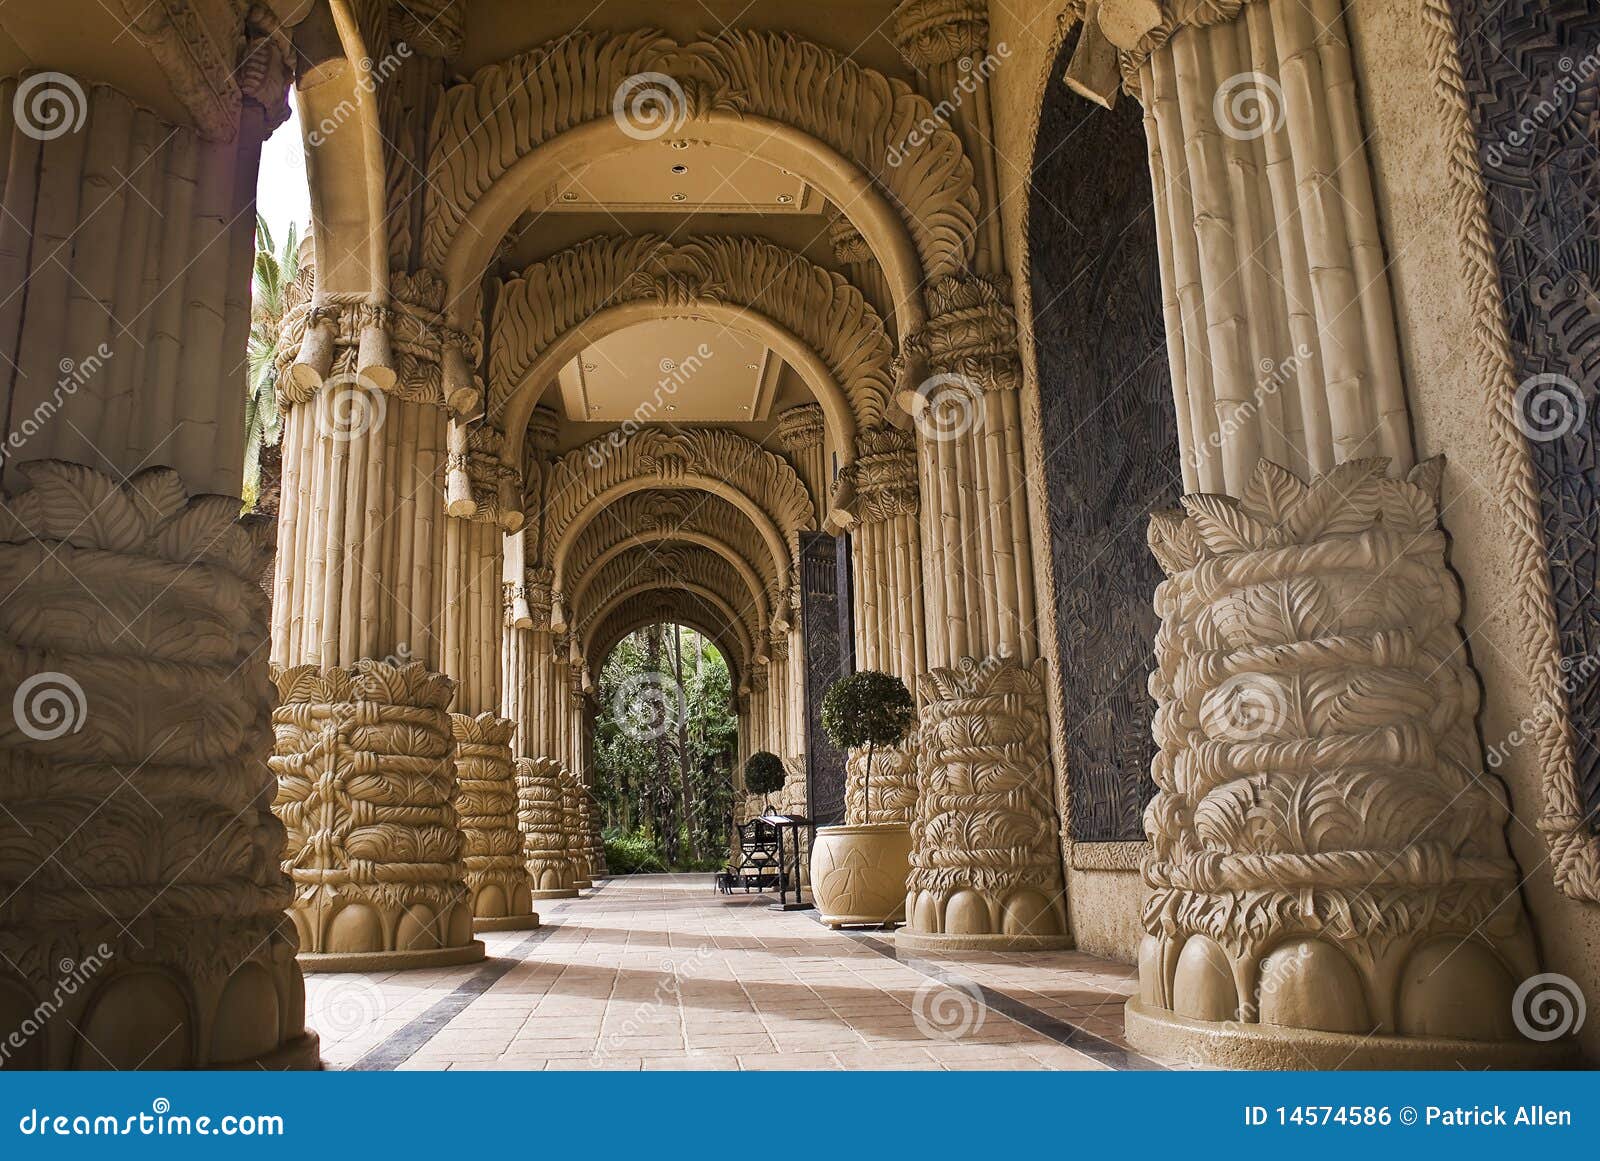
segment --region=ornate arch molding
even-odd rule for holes
[[[814,510],[807,488],[787,461],[739,434],[722,429],[697,428],[674,431],[651,426],[613,444],[611,432],[560,457],[554,468],[544,515],[543,558],[552,569],[554,587],[564,587],[566,561],[578,536],[595,516],[615,501],[639,491],[696,489],[715,494],[738,508],[759,529],[775,568],[789,575],[798,564],[798,532],[814,522]]]
[[[627,306],[643,305],[666,317],[717,307],[729,308],[767,330],[777,330],[785,348],[804,347],[792,357],[828,414],[836,444],[846,456],[852,454],[856,431],[884,424],[892,390],[894,350],[879,315],[844,277],[821,268],[796,252],[757,238],[710,235],[676,243],[661,237],[602,237],[573,246],[505,281],[495,307],[489,358],[489,417],[515,436],[534,406],[533,393],[543,388],[579,342],[591,342],[628,321]],[[813,352],[823,368],[807,367]]]
[[[736,635],[730,633],[711,606],[699,598],[676,590],[663,593],[641,593],[620,603],[602,620],[597,621],[587,642],[588,652],[602,666],[612,650],[625,637],[639,628],[662,622],[682,624],[699,632],[716,646],[729,666],[733,690],[737,691],[750,670],[750,658],[744,653]]]
[[[740,655],[748,661],[746,672],[753,673],[756,666],[765,665],[765,654],[760,648],[760,639],[752,634],[747,624],[741,620],[736,609],[721,595],[708,586],[697,582],[674,577],[661,584],[652,579],[629,586],[614,595],[598,608],[584,632],[575,636],[582,646],[592,645],[598,637],[597,627],[604,625],[616,611],[640,596],[659,601],[668,593],[677,594],[676,600],[685,603],[673,606],[682,610],[691,598],[701,603],[708,612],[710,624],[723,624],[738,642]],[[652,619],[680,620],[680,615]],[[585,649],[585,656],[601,656]]]
[[[738,569],[719,552],[702,546],[682,544],[654,550],[644,546],[630,547],[605,563],[586,582],[583,601],[574,600],[574,615],[579,639],[587,639],[598,610],[607,607],[617,595],[645,583],[664,590],[679,582],[697,585],[717,595],[736,615],[753,642],[763,642],[767,636],[767,619]]]
[[[677,539],[698,542],[714,541],[755,574],[771,607],[777,608],[787,585],[787,577],[768,556],[760,532],[743,512],[718,496],[705,493],[663,490],[636,492],[613,503],[596,516],[576,540],[567,562],[569,574],[582,577],[603,563],[607,553],[622,545]]]
[[[1587,362],[1583,297],[1592,276],[1581,264],[1566,273],[1578,290],[1545,294],[1554,269],[1580,255],[1548,239],[1580,236],[1570,223],[1583,217],[1594,187],[1566,190],[1566,205],[1546,195],[1549,188],[1523,179],[1530,168],[1593,173],[1585,121],[1573,117],[1565,141],[1548,125],[1512,149],[1503,137],[1492,142],[1507,154],[1494,169],[1484,166],[1474,115],[1513,127],[1521,116],[1508,98],[1497,101],[1473,86],[1457,20],[1467,21],[1474,5],[1444,0],[1423,0],[1422,13],[1428,29],[1427,59],[1447,138],[1450,203],[1470,303],[1475,380],[1486,388],[1486,425],[1494,447],[1498,489],[1514,528],[1516,606],[1524,649],[1520,660],[1535,704],[1529,732],[1538,749],[1543,806],[1538,825],[1548,844],[1554,883],[1567,897],[1600,903],[1600,840],[1589,804],[1578,743],[1589,749],[1588,776],[1593,780],[1591,681],[1582,668],[1594,651],[1585,639],[1594,614],[1571,596],[1571,580],[1587,549],[1585,528],[1566,514],[1588,501],[1567,491],[1583,474],[1581,459],[1563,481],[1547,457],[1582,454],[1581,441],[1593,439],[1582,408],[1556,438],[1539,438],[1550,430],[1537,410],[1543,391],[1522,400],[1528,376],[1563,370],[1581,378]],[[1506,90],[1523,98],[1529,81],[1572,71],[1558,60],[1578,55],[1571,46],[1592,39],[1590,15],[1543,12],[1505,39],[1519,65]],[[1521,247],[1497,230],[1496,214],[1528,231],[1527,247],[1542,258],[1538,278],[1516,265]],[[1550,490],[1562,506],[1547,519],[1540,471],[1558,476]],[[1512,5],[1500,19],[1509,28],[1528,5]],[[1514,338],[1510,310],[1516,312],[1523,334]],[[1552,583],[1552,570],[1563,576],[1564,595]],[[1500,73],[1503,52],[1488,70]]]
[[[633,551],[661,554],[671,552],[678,547],[693,547],[712,552],[726,562],[739,578],[747,601],[751,604],[762,624],[770,623],[778,598],[775,577],[763,577],[751,562],[760,556],[748,556],[731,546],[725,536],[700,528],[686,528],[667,525],[634,528],[613,522],[606,522],[604,535],[595,535],[603,521],[592,522],[576,544],[570,563],[570,574],[577,578],[571,587],[569,602],[574,610],[583,609],[587,595],[596,590],[602,571],[618,558]],[[724,504],[723,509],[734,514],[740,523],[746,523],[736,510]]]
[[[847,207],[905,302],[908,324],[918,320],[914,289],[923,279],[964,270],[973,254],[979,199],[959,135],[941,123],[929,101],[905,83],[860,66],[841,53],[785,34],[738,30],[682,46],[656,29],[621,34],[579,33],[479,70],[470,80],[445,92],[433,129],[423,253],[425,264],[446,274],[454,291],[465,296],[478,273],[475,254],[502,236],[497,226],[526,204],[510,190],[491,197],[495,187],[556,139],[587,127],[603,130],[612,149],[632,142],[620,126],[631,87],[642,73],[670,78],[671,121],[698,136],[723,134],[767,156],[787,150],[786,166],[800,169],[836,205]],[[539,175],[529,173],[507,182],[519,192]],[[604,149],[599,133],[582,145]]]

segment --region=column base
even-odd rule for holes
[[[574,886],[579,891],[593,888],[594,884],[592,880],[585,878],[576,880],[575,879]]]
[[[581,892],[575,887],[570,888],[561,888],[542,890],[536,890],[531,893],[532,900],[553,900],[578,898]]]
[[[495,917],[476,917],[473,922],[473,932],[494,932],[528,930],[540,929],[541,921],[537,912],[519,915]]]
[[[897,949],[931,952],[935,954],[950,951],[1024,951],[1067,950],[1073,948],[1073,940],[1069,934],[1036,935],[933,933],[902,928],[893,935]]]
[[[1275,1025],[1196,1021],[1162,1009],[1147,1009],[1136,996],[1125,1005],[1125,1025],[1128,1041],[1135,1049],[1150,1056],[1223,1069],[1278,1070],[1314,1070],[1559,1069],[1577,1064],[1577,1053],[1572,1041],[1476,1041],[1435,1037],[1351,1034]]]
[[[480,962],[486,958],[485,945],[480,941],[474,940],[462,946],[411,951],[388,951],[353,953],[301,953],[297,958],[303,973],[367,972],[433,968]]]
[[[314,1032],[308,1031],[296,1039],[286,1043],[271,1052],[247,1061],[211,1065],[209,1067],[218,1071],[319,1071],[324,1068],[320,1055],[320,1037]]]

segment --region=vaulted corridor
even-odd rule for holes
[[[546,908],[540,931],[487,933],[487,964],[383,974],[318,974],[307,977],[308,1016],[323,1033],[323,1056],[330,1067],[433,1069],[1048,1069],[1148,1068],[1161,1066],[1126,1050],[1121,1031],[1121,1006],[1134,985],[1132,968],[1076,952],[972,953],[895,961],[889,936],[840,934],[823,927],[812,915],[769,911],[770,894],[717,896],[703,875],[642,875],[605,880],[595,892]]]

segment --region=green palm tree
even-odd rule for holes
[[[277,252],[267,221],[257,214],[251,325],[247,347],[246,454],[244,470],[244,494],[247,507],[253,508],[264,493],[275,490],[276,478],[262,485],[262,448],[276,445],[279,435],[279,417],[276,388],[278,372],[279,333],[287,301],[287,293],[298,274],[298,240],[295,226],[291,223],[281,253]]]

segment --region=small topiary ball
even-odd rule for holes
[[[776,755],[767,751],[758,751],[748,759],[745,768],[745,785],[748,792],[765,796],[782,789],[786,780],[786,771],[781,759]]]
[[[875,671],[862,671],[836,680],[823,698],[821,718],[823,728],[832,742],[841,749],[851,749],[865,745],[892,746],[903,743],[916,721],[916,710],[911,694],[902,680],[892,675]]]

